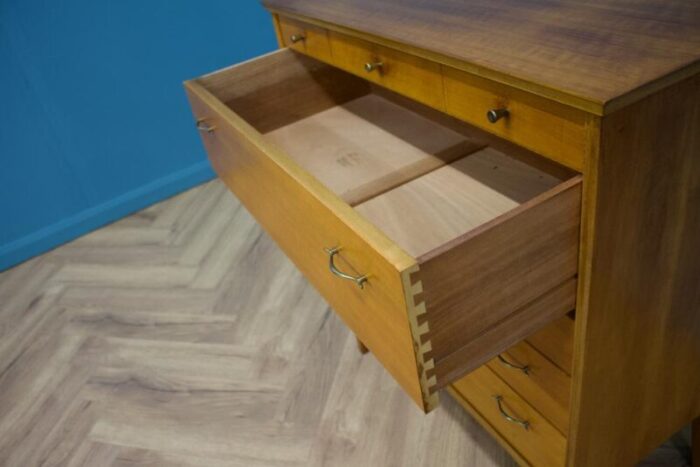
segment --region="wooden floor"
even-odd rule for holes
[[[361,356],[351,335],[307,282],[219,182],[210,182],[0,274],[0,466],[246,466],[514,466],[505,452],[445,394],[440,409],[424,417],[370,355]],[[685,435],[679,435],[653,454],[644,465],[685,465],[678,449],[687,451]]]

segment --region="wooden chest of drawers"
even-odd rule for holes
[[[217,173],[365,345],[423,411],[437,406],[439,389],[446,388],[525,465],[627,465],[700,413],[700,396],[672,386],[682,371],[700,363],[700,325],[698,296],[700,219],[690,207],[698,200],[700,115],[697,66],[666,76],[644,92],[613,81],[596,86],[578,79],[550,82],[559,75],[542,72],[544,82],[533,81],[527,73],[505,73],[477,52],[461,54],[440,41],[453,34],[451,16],[440,16],[444,31],[417,27],[422,15],[476,15],[477,4],[438,2],[439,13],[419,13],[418,2],[407,2],[406,12],[427,45],[415,44],[404,26],[387,25],[388,4],[269,0],[281,50],[185,83],[198,128]],[[622,424],[640,405],[644,407],[637,427]],[[613,421],[595,412],[598,406],[620,415]],[[518,66],[535,70],[538,56]],[[664,388],[640,390],[640,385],[662,383]],[[682,357],[665,339],[677,339]],[[475,47],[487,48],[472,30]],[[665,397],[676,400],[672,407],[663,407]]]

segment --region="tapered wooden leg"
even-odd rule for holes
[[[361,354],[365,354],[369,352],[369,349],[358,339],[360,338],[356,338],[357,345],[359,350]]]
[[[700,416],[694,420],[692,425],[691,432],[691,438],[692,466],[700,466]]]

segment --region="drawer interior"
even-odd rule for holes
[[[280,147],[298,163],[348,203],[354,206],[477,150],[484,145],[476,141],[399,105],[378,94],[370,93],[271,131],[266,136]]]
[[[197,79],[196,86],[206,94],[193,100],[214,167],[309,278],[316,285],[375,354],[424,408],[433,407],[433,393],[575,308],[581,177],[572,171],[467,124],[334,67],[287,49]],[[327,250],[334,245],[341,245],[340,268],[358,277],[368,271],[368,287],[347,283],[344,288],[328,270]],[[365,313],[368,304],[378,304],[374,313]]]
[[[492,148],[487,147],[364,202],[355,208],[412,256],[421,258],[467,232],[471,231],[559,184],[560,180]]]
[[[256,61],[260,66],[240,67],[229,76],[225,71],[199,79],[212,93],[332,191],[374,224],[411,256],[419,258],[437,250],[447,243],[547,191],[571,176],[571,172],[514,147],[494,147],[493,138],[479,130],[414,102],[403,99],[354,76],[301,54],[291,53]]]

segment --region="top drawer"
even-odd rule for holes
[[[279,20],[279,30],[281,45],[312,56],[323,61],[330,62],[332,57],[328,33],[325,29],[282,16]]]
[[[331,31],[329,35],[333,58],[332,64],[342,69],[399,93],[412,99],[443,111],[445,107],[444,96],[442,90],[442,78],[439,64],[386,47]]]
[[[437,403],[436,391],[575,307],[580,199],[580,176],[561,178],[487,146],[471,128],[412,102],[409,106],[400,99],[369,87],[368,82],[287,49],[185,83],[197,122],[214,169],[361,340],[421,407],[427,411]]]
[[[588,138],[587,121],[589,117],[585,112],[446,65],[398,50],[334,31],[330,31],[282,16],[279,21],[282,32],[282,44],[321,60],[429,106],[442,111],[575,170],[582,171]],[[292,43],[291,38],[307,35],[309,40]]]
[[[582,170],[587,141],[586,114],[579,110],[568,107],[456,69],[443,66],[445,100],[447,113],[512,142],[532,150],[575,170]]]

